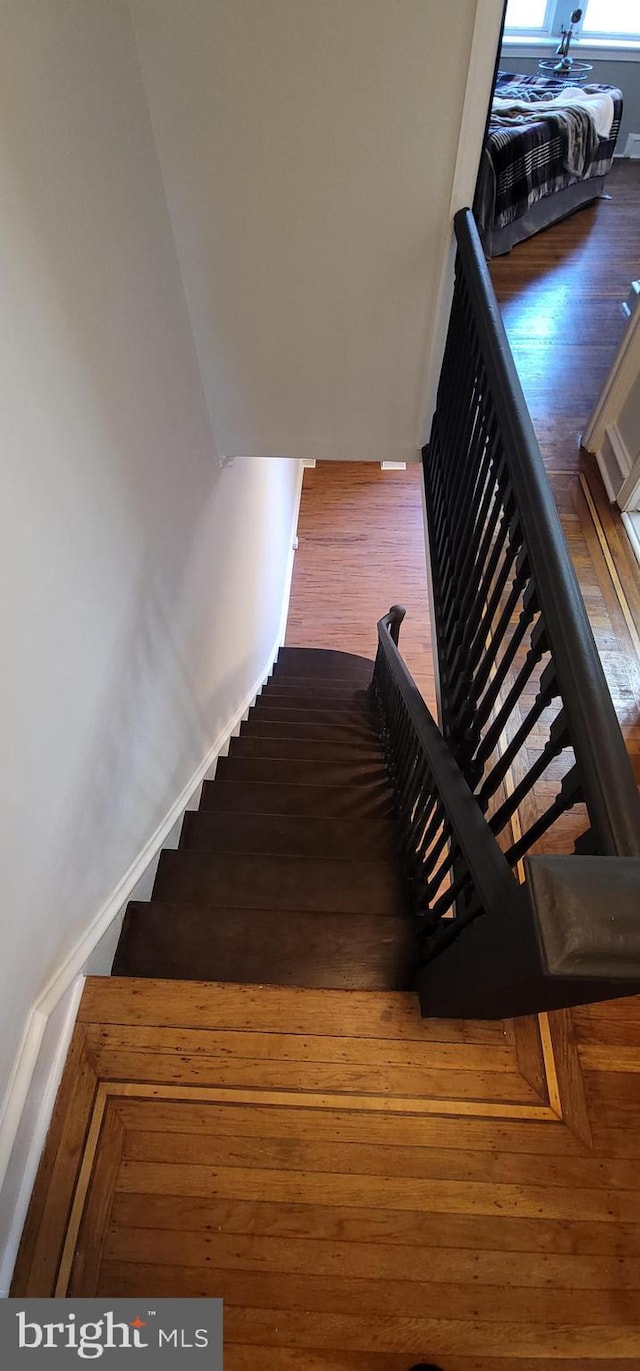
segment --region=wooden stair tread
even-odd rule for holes
[[[328,818],[323,815],[314,816],[226,812],[202,810],[185,813],[180,841],[180,848],[214,852],[237,852],[316,856],[327,855],[336,860],[349,860],[391,856],[396,849],[395,825],[390,821],[353,817],[347,826],[342,818]]]
[[[449,1042],[461,1045],[504,1045],[505,1031],[503,1022],[422,1019],[416,992],[383,993],[354,990],[353,994],[302,994],[299,989],[268,987],[263,991],[260,982],[238,984],[208,979],[182,987],[173,979],[150,981],[88,976],[78,1018],[107,1024],[176,1025],[196,1029],[203,1027],[254,1032],[282,1032],[285,1024],[287,1034],[315,1035],[353,1039],[355,1046],[360,1038],[416,1043],[420,1052],[431,1042]]]
[[[358,699],[363,703],[371,703],[370,677],[360,679],[332,677],[314,677],[308,676],[296,677],[286,674],[279,675],[275,672],[267,680],[262,688],[261,694],[265,693],[290,695],[298,691],[304,695],[323,695],[332,701],[341,696]]]
[[[403,914],[402,883],[395,863],[380,860],[340,861],[315,857],[249,854],[222,854],[180,849],[162,851],[153,890],[153,900],[199,902],[213,914],[218,906],[239,909],[266,908],[299,912],[331,912],[346,915],[357,913],[393,916]]]
[[[241,734],[231,740],[228,754],[229,758],[293,760],[308,762],[335,762],[341,764],[352,761],[358,765],[367,763],[379,767],[384,766],[383,754],[377,741],[349,734],[345,740],[337,739],[316,740],[305,737],[283,737],[280,730],[246,734],[243,727]]]
[[[351,677],[361,674],[372,674],[374,663],[370,658],[333,649],[289,647],[285,646],[280,648],[274,670],[278,675],[291,674],[296,676],[307,675],[326,677],[336,675]]]
[[[373,782],[366,786],[328,785],[308,783],[303,785],[266,779],[250,781],[239,779],[224,779],[216,774],[216,780],[204,782],[200,804],[201,810],[205,810],[239,813],[316,816],[351,820],[353,816],[372,818],[389,818],[393,813],[393,795],[386,780]]]
[[[340,676],[336,674],[324,676],[314,676],[310,673],[297,675],[287,672],[279,673],[276,668],[270,682],[270,685],[291,689],[311,690],[318,693],[327,692],[334,690],[348,695],[358,693],[367,696],[373,674],[359,670],[348,676]]]
[[[372,709],[369,683],[361,683],[322,680],[318,681],[310,678],[292,678],[272,676],[263,687],[260,698],[278,698],[290,701],[297,698],[303,702],[326,702],[326,707]]]
[[[262,984],[334,989],[409,990],[414,951],[410,929],[404,919],[353,914],[348,920],[339,915],[286,914],[271,910],[217,910],[214,924],[208,912],[195,904],[154,902],[129,904],[113,969],[113,975],[227,981],[243,984]],[[182,931],[179,940],[175,937],[176,927]]]
[[[301,704],[293,704],[285,697],[260,695],[249,713],[249,718],[254,720],[263,719],[275,722],[305,723],[335,727],[352,727],[358,730],[364,729],[376,732],[375,721],[369,704],[359,709],[354,707],[342,709],[330,706],[323,702],[315,703],[310,699]]]
[[[347,720],[329,723],[323,718],[318,721],[314,718],[304,719],[304,711],[298,711],[298,717],[280,719],[271,712],[252,710],[247,720],[242,723],[240,735],[244,738],[256,738],[281,739],[285,741],[303,740],[314,742],[332,742],[352,746],[365,746],[380,751],[380,741],[373,728],[365,719],[353,721]]]
[[[293,758],[288,759],[264,757],[256,758],[231,756],[219,758],[216,770],[216,778],[248,782],[260,781],[317,786],[335,786],[345,788],[374,785],[389,789],[388,775],[382,759],[370,758],[360,761],[353,758],[343,761],[328,761]]]

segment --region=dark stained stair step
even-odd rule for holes
[[[288,687],[270,682],[263,690],[259,699],[273,705],[304,709],[308,708],[346,711],[372,715],[372,702],[368,690],[359,689],[350,691],[310,690],[303,687]]]
[[[311,723],[341,728],[352,727],[360,730],[375,731],[375,717],[370,707],[358,709],[337,709],[330,706],[316,705],[311,701],[302,705],[293,705],[287,700],[280,697],[258,696],[249,714],[249,719],[267,719],[274,722],[291,723]]]
[[[295,784],[270,780],[257,781],[226,780],[218,777],[204,783],[200,803],[200,810],[238,814],[300,815],[311,817],[339,818],[351,822],[352,818],[386,819],[392,816],[394,811],[393,795],[386,780],[355,786]]]
[[[370,698],[370,677],[359,680],[329,677],[314,678],[309,676],[295,677],[285,674],[279,675],[276,669],[272,675],[268,677],[262,689],[274,692],[291,694],[296,691],[306,694],[323,694],[332,699],[340,695],[357,696],[364,701]]]
[[[409,989],[417,959],[411,924],[407,921],[393,796],[374,713],[370,687],[374,663],[367,658],[330,649],[283,648],[267,683],[216,770],[215,780],[204,782],[199,811],[185,814],[179,848],[161,853],[151,902],[129,904],[114,964],[114,974],[351,989]]]
[[[350,678],[365,674],[371,676],[374,664],[372,660],[363,656],[332,649],[304,648],[284,646],[280,649],[274,669],[279,675],[286,674],[297,676],[331,677],[335,675]]]
[[[245,758],[232,755],[218,759],[215,778],[247,782],[258,781],[303,785],[352,787],[374,783],[389,786],[387,771],[382,760],[370,759],[359,761],[352,758],[341,761],[313,761],[306,759]]]
[[[201,810],[185,813],[180,840],[180,848],[212,852],[266,853],[270,854],[329,857],[333,860],[378,859],[391,857],[396,853],[398,840],[394,823],[389,820],[361,819],[353,816],[347,826],[342,818],[256,813],[240,813]]]
[[[241,732],[242,738],[255,737],[293,741],[300,739],[316,742],[333,742],[380,749],[381,741],[371,726],[367,726],[364,720],[355,723],[317,722],[312,719],[282,720],[264,711],[260,713],[252,711],[247,720],[242,723]]]
[[[325,695],[330,701],[341,695],[353,698],[357,697],[365,703],[371,697],[369,677],[358,680],[328,677],[314,678],[309,676],[295,677],[286,674],[278,675],[276,670],[266,681],[261,690],[290,695],[298,691],[304,695]]]
[[[347,677],[335,675],[315,677],[310,674],[299,676],[286,672],[280,673],[276,667],[270,681],[275,685],[291,689],[311,689],[315,691],[341,691],[348,694],[358,692],[366,693],[371,683],[372,673],[359,672]]]
[[[395,862],[375,860],[342,861],[294,856],[212,853],[180,849],[161,852],[152,896],[153,900],[194,902],[208,908],[211,918],[215,919],[217,907],[243,909],[267,908],[297,912],[335,913],[349,916],[354,913],[402,917],[404,906],[402,883]]]
[[[246,735],[243,730],[239,736],[231,739],[229,749],[229,758],[238,759],[259,759],[300,760],[312,762],[345,762],[350,759],[358,764],[365,761],[380,766],[384,766],[384,757],[378,740],[360,739],[353,735],[338,741],[315,741],[304,738],[284,737],[278,732],[256,736],[252,734]]]
[[[187,903],[154,902],[129,904],[113,968],[113,975],[227,981],[248,984],[271,984],[333,989],[397,990],[410,989],[415,953],[409,925],[404,919],[355,914],[346,920],[342,915],[286,914],[271,910],[217,909],[213,920],[210,911]]]

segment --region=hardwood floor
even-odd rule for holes
[[[577,1048],[564,1039],[565,1016],[549,1015],[542,1096],[524,1076],[511,1025],[421,1020],[414,996],[101,978],[88,980],[15,1275],[14,1292],[23,1296],[222,1296],[225,1303],[225,1368],[240,1371],[256,1363],[272,1371],[302,1366],[330,1371],[403,1371],[418,1358],[437,1358],[447,1371],[529,1371],[534,1367],[630,1369],[640,1356],[640,1154],[632,1089],[640,1042],[640,1001],[622,1021],[619,1005],[590,1007],[576,1015]],[[572,1093],[583,1091],[583,1069],[594,1137],[578,1136],[571,1125]]]
[[[226,1371],[405,1371],[417,1360],[433,1360],[447,1371],[633,1371],[640,1365],[640,997],[505,1025],[419,1020],[413,996],[396,993],[286,990],[114,979],[88,982],[16,1269],[14,1294],[224,1295]],[[492,268],[589,613],[631,753],[640,758],[640,577],[621,527],[578,440],[615,348],[619,301],[636,271],[640,202],[631,185],[637,168],[616,167],[611,183],[614,196],[520,247]],[[287,642],[373,654],[376,618],[398,599],[408,606],[401,645],[426,695],[431,691],[419,469],[400,472],[325,464],[306,472]]]
[[[638,243],[640,236],[640,162],[617,160],[607,181],[607,198],[599,200],[490,263],[490,271],[540,445],[549,473],[584,470],[579,439],[601,390],[626,325],[620,306],[638,269]]]
[[[609,504],[594,458],[580,447],[580,438],[605,381],[626,324],[621,307],[637,269],[637,245],[640,238],[640,163],[617,161],[607,183],[610,199],[600,200],[489,265],[514,356],[611,691],[640,783],[640,571],[617,509]]]
[[[407,610],[401,636],[403,654],[418,685],[432,707],[435,699],[430,630],[422,500],[421,472],[417,464],[402,470],[383,470],[374,463],[319,463],[315,469],[305,470],[298,533],[299,546],[295,561],[286,638],[287,645],[339,648],[374,658],[377,644],[376,623],[394,603],[403,603]]]

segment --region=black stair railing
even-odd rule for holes
[[[424,1012],[498,1016],[640,992],[640,803],[633,775],[513,361],[471,211],[456,215],[457,258],[453,304],[430,441],[423,454],[440,700],[441,733],[405,668],[396,645],[403,611],[396,607],[378,625],[379,643],[373,687],[382,722],[402,826],[409,889],[423,951],[419,982]]]

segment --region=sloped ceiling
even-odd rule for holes
[[[477,3],[470,0],[256,0],[130,0],[134,28],[201,371],[218,450],[222,453],[372,460],[413,460],[422,438],[438,295],[450,233],[450,203]],[[494,17],[500,5],[484,3]],[[479,138],[485,109],[478,110]]]

